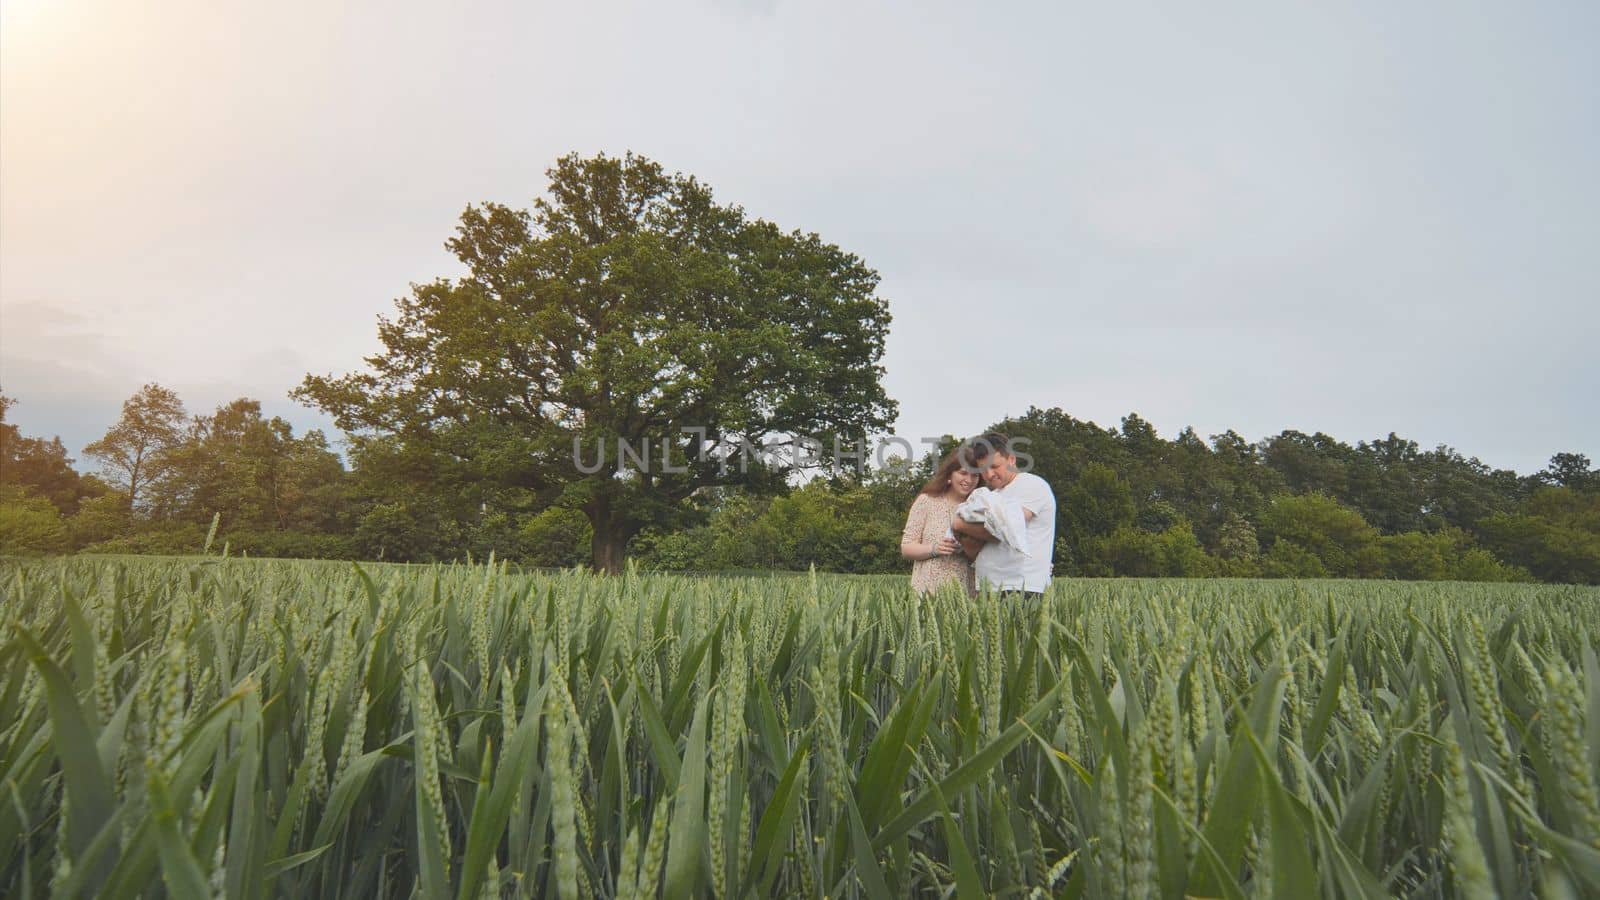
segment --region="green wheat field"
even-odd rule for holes
[[[1557,586],[1265,581],[1060,580],[1041,603],[912,595],[903,578],[818,576],[727,578],[515,572],[497,563],[425,567],[212,558],[74,558],[0,565],[0,895],[75,897],[894,897],[1593,896],[1600,891],[1600,589]]]

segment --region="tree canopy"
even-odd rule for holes
[[[130,511],[137,509],[141,498],[149,485],[159,480],[167,469],[169,451],[181,442],[187,414],[177,393],[152,382],[124,402],[121,416],[102,437],[84,448],[85,455],[99,461],[111,484],[125,495]]]
[[[293,395],[328,412],[357,441],[395,441],[407,452],[439,457],[432,465],[504,494],[528,511],[558,507],[582,510],[591,525],[595,568],[618,571],[630,539],[644,527],[680,521],[696,493],[717,485],[776,486],[796,463],[753,457],[744,449],[802,437],[846,446],[888,427],[896,410],[881,384],[883,351],[890,318],[885,301],[875,294],[879,276],[860,259],[815,235],[788,230],[716,201],[705,184],[631,153],[623,158],[566,156],[549,169],[550,189],[526,211],[492,203],[467,208],[448,247],[467,268],[466,276],[416,285],[378,329],[383,351],[366,359],[369,370],[340,376],[308,376]]]
[[[76,513],[82,500],[103,493],[106,487],[96,479],[82,477],[72,466],[73,462],[59,437],[48,440],[23,436],[17,426],[6,421],[9,410],[18,401],[0,394],[0,490],[8,488],[17,491],[26,488],[31,495],[48,502],[61,515],[68,516]]]

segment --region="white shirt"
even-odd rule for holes
[[[1026,524],[1027,555],[997,542],[986,543],[975,562],[977,581],[998,590],[1019,590],[1042,593],[1050,583],[1055,528],[1056,504],[1052,489],[1045,480],[1031,473],[1021,472],[1007,485],[996,492],[1005,500],[1015,502],[1034,515]]]

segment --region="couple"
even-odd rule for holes
[[[981,586],[1006,594],[1041,597],[1050,581],[1057,504],[1049,484],[1037,475],[1019,470],[1011,444],[1007,436],[992,432],[967,442],[948,454],[912,505],[902,537],[901,555],[913,560],[912,589],[927,594],[954,580],[974,595]],[[973,496],[981,482],[992,494]]]

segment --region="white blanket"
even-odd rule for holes
[[[1029,555],[1026,537],[1026,518],[1020,504],[1006,499],[991,489],[984,487],[974,489],[965,501],[956,508],[956,515],[966,522],[984,525],[985,529],[1000,542],[1025,556]]]

